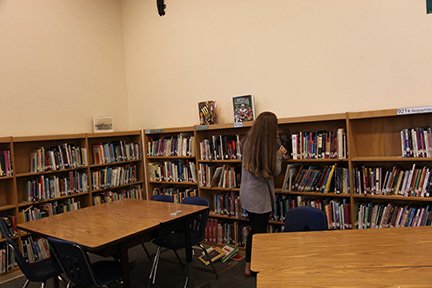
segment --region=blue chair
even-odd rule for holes
[[[155,194],[154,196],[153,194],[151,200],[155,201],[168,202],[173,202],[173,197],[169,195],[167,195]]]
[[[169,202],[173,202],[173,197],[169,195],[155,194],[156,195],[152,195],[151,199],[152,201]],[[147,256],[150,261],[154,261],[153,260],[150,254],[145,245],[145,243],[143,243],[141,244]],[[179,258],[178,254],[176,252],[177,257]]]
[[[69,279],[70,282],[68,283],[67,288],[69,288],[72,283],[77,285],[73,287],[87,287],[94,284],[97,287],[109,287],[110,284],[121,281],[122,270],[121,263],[117,261],[108,260],[100,261],[93,263],[90,262],[88,255],[80,245],[67,241],[54,238],[48,238],[51,248],[62,269]]]
[[[42,288],[46,287],[46,281],[52,277],[57,282],[59,276],[61,280],[65,280],[59,275],[63,272],[62,271],[55,258],[51,258],[32,263],[27,262],[23,255],[22,255],[13,238],[13,234],[11,232],[10,224],[5,218],[0,218],[0,229],[2,234],[5,239],[6,237],[6,242],[10,249],[14,252],[16,261],[22,272],[27,279],[22,288],[27,288],[30,282],[40,282]]]
[[[283,232],[291,232],[312,231],[316,231],[327,230],[328,228],[326,216],[323,211],[317,208],[311,207],[296,207],[288,210],[285,217],[285,221],[284,228]]]
[[[181,263],[181,260],[176,251],[185,247],[185,233],[183,228],[183,224],[166,224],[166,227],[162,226],[159,230],[156,237],[153,241],[158,247],[150,273],[149,280],[153,284],[155,283],[161,248],[173,249]],[[209,211],[207,210],[204,212],[199,214],[193,219],[193,223],[191,223],[190,235],[192,246],[199,246],[209,259],[210,259],[206,249],[201,243],[204,239],[205,235],[205,231],[207,224]],[[185,197],[182,202],[182,204],[187,204],[204,206],[208,207],[209,203],[207,199],[199,197]],[[212,270],[218,279],[218,274],[212,262],[210,262]]]

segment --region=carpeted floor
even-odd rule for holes
[[[194,257],[192,273],[194,287],[219,287],[227,288],[231,287],[242,288],[252,288],[256,287],[256,279],[253,277],[243,277],[243,270],[244,262],[240,262],[230,261],[226,263],[219,262],[215,263],[216,268],[220,275],[218,280],[213,273],[209,272],[208,267],[204,266],[199,260]],[[178,262],[173,252],[169,250],[162,252],[159,265],[156,284],[151,287],[165,287],[170,288],[183,287],[185,277],[185,273],[182,267]],[[151,263],[145,254],[141,246],[130,249],[129,253],[130,261],[133,262],[131,270],[132,286],[137,288],[146,287],[147,283],[147,279],[151,268]],[[0,288],[21,288],[26,280],[23,276],[19,278],[0,284]],[[151,243],[146,243],[146,246],[151,253],[154,253],[156,247]],[[30,283],[29,288],[40,287],[40,284],[34,283]],[[53,288],[53,283],[49,282],[46,288]],[[184,251],[179,251],[179,255],[184,256]],[[195,250],[199,256],[201,250]],[[97,255],[91,260],[98,260]]]

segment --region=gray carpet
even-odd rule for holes
[[[209,268],[205,266],[194,256],[192,268],[193,281],[194,287],[210,287],[214,288],[221,287],[226,288],[230,287],[243,288],[249,287],[254,288],[256,280],[254,277],[244,277],[243,272],[244,262],[240,262],[230,261],[226,263],[217,262],[215,266],[220,274],[219,279],[216,279],[214,274],[208,271],[201,271]],[[156,284],[150,287],[167,287],[172,288],[179,287],[183,287],[185,277],[185,273],[172,251],[168,250],[162,253],[157,276]],[[145,254],[141,246],[130,249],[129,254],[130,260],[133,264],[131,269],[132,287],[137,288],[145,287],[151,267],[151,263]],[[23,276],[5,283],[0,284],[0,288],[21,288],[26,280]],[[155,248],[152,243],[146,243],[147,249],[154,254]],[[27,287],[32,288],[40,287],[40,284],[32,283]],[[53,288],[53,283],[49,282],[46,288]],[[179,251],[180,256],[184,257],[184,251]],[[97,260],[99,256],[94,256],[91,260]],[[201,250],[195,250],[198,256]]]

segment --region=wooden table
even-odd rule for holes
[[[432,287],[432,227],[408,227],[404,228],[374,229],[287,233],[257,234],[253,236],[251,270],[257,272],[257,288],[274,287]]]
[[[129,271],[129,266],[128,249],[143,242],[151,239],[154,231],[158,228],[161,223],[166,223],[172,221],[183,221],[185,224],[185,229],[189,229],[189,225],[186,225],[194,215],[209,208],[202,206],[169,203],[156,201],[124,199],[112,203],[89,207],[74,211],[53,216],[30,222],[23,223],[16,225],[22,230],[47,237],[53,237],[77,243],[85,247],[88,251],[95,252],[114,247],[120,247],[122,262],[124,287],[131,287]],[[186,237],[187,244],[186,255],[186,260],[188,263],[192,261],[192,249],[190,243],[190,237]],[[177,210],[182,210],[178,215],[170,215]]]

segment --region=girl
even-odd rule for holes
[[[282,156],[288,151],[282,146],[277,144],[277,137],[278,129],[277,118],[275,114],[271,112],[263,112],[258,116],[250,130],[244,144],[242,160],[242,171],[240,191],[240,200],[243,208],[247,211],[250,223],[251,230],[248,236],[246,244],[245,270],[244,271],[245,276],[251,276],[250,264],[251,256],[252,235],[256,233],[266,233],[273,202],[275,201],[274,183],[273,176],[279,175],[281,168],[281,164]]]

